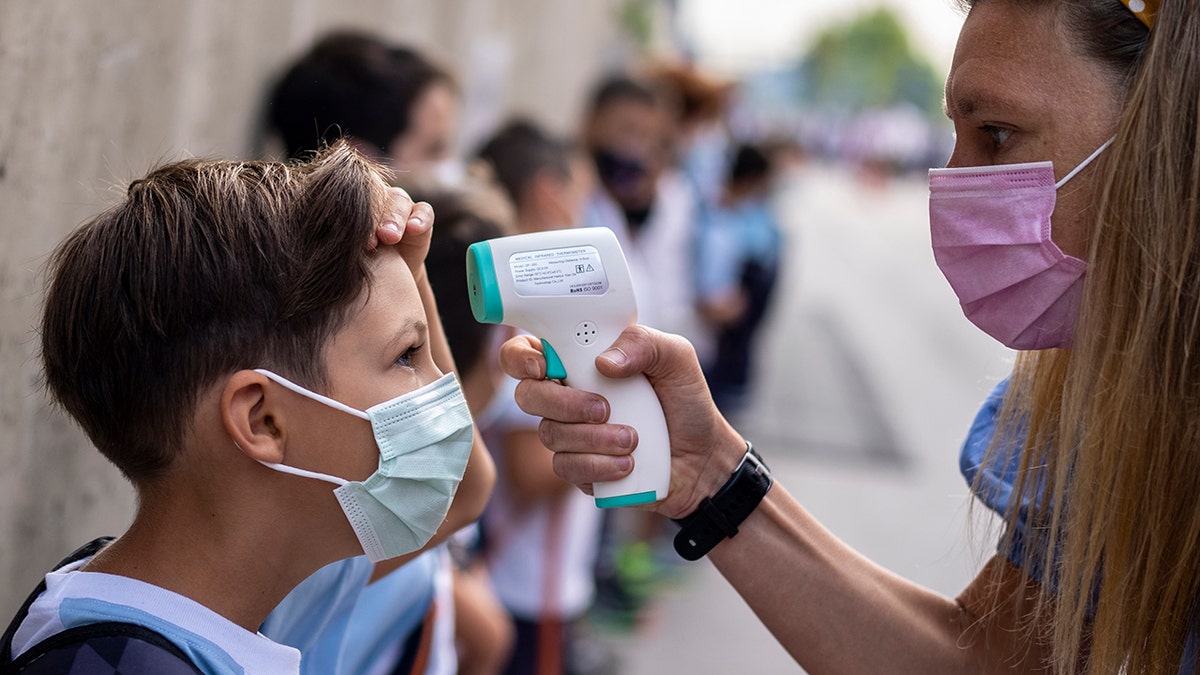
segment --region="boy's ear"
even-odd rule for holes
[[[237,447],[251,459],[273,463],[281,463],[284,458],[285,438],[283,421],[286,416],[278,396],[272,396],[268,377],[251,370],[241,370],[230,376],[223,388],[220,401],[222,422],[227,432]]]

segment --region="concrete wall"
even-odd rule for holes
[[[119,197],[123,185],[157,162],[187,156],[252,157],[264,147],[257,122],[263,87],[319,34],[335,26],[368,28],[422,49],[457,73],[466,95],[464,144],[471,142],[510,109],[530,113],[559,131],[570,131],[589,82],[600,70],[616,64],[623,51],[615,23],[617,0],[341,0],[325,2],[314,0],[155,0],[4,0],[0,5],[0,614],[4,623],[49,566],[95,535],[120,533],[129,520],[135,499],[127,485],[66,418],[50,409],[40,388],[36,333],[43,280],[38,272],[56,243],[73,228]]]

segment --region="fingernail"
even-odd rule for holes
[[[617,439],[618,447],[624,448],[628,448],[632,446],[633,440],[632,434],[629,428],[623,427],[617,432]]]
[[[619,367],[625,365],[628,359],[626,354],[618,348],[611,348],[602,353],[599,357],[606,359],[615,366]]]
[[[423,219],[419,216],[412,216],[407,222],[407,226],[415,228],[419,228],[423,227],[424,223]]]
[[[402,233],[398,223],[389,220],[382,223],[382,228],[397,233]]]
[[[589,412],[589,417],[592,422],[601,423],[607,418],[607,405],[602,401],[595,401],[591,406]]]
[[[525,361],[525,366],[524,368],[527,378],[533,379],[537,379],[541,377],[540,367],[535,359],[530,358]]]
[[[631,456],[627,455],[614,457],[615,463],[618,469],[622,471],[627,471],[631,469],[633,465],[633,460]]]

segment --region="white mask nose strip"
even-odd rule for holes
[[[296,393],[356,417],[369,421],[369,416],[365,412],[357,410],[333,399],[311,391],[283,377],[265,369],[255,369],[255,372],[262,374],[275,382]]]
[[[1060,188],[1073,178],[1093,161],[1115,141],[1115,135],[1104,143],[1070,172],[1055,184],[1056,189]]]

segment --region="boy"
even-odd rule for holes
[[[487,565],[500,597],[516,628],[516,642],[504,675],[571,672],[572,647],[582,642],[582,619],[594,599],[594,574],[603,515],[590,497],[559,478],[553,471],[552,454],[539,440],[539,419],[526,414],[515,405],[514,394],[517,382],[499,373],[492,350],[487,366],[463,377],[466,383],[478,378],[495,381],[495,393],[475,417],[497,464],[497,486],[482,521]],[[528,122],[513,121],[496,133],[478,154],[490,164],[516,206],[518,231],[527,233],[575,226],[582,218],[583,204],[591,188],[588,167],[566,142],[555,139]],[[455,351],[458,361],[467,357]]]
[[[688,338],[704,363],[712,354],[712,335],[695,310],[693,253],[700,203],[687,178],[671,164],[675,134],[668,106],[660,92],[644,82],[618,75],[601,81],[591,95],[584,121],[584,144],[594,162],[599,185],[586,205],[586,225],[610,227],[618,236],[633,274],[640,322]]]
[[[300,653],[256,632],[267,615],[294,586],[326,564],[367,553],[372,561],[404,559],[478,516],[490,490],[493,466],[474,432],[458,384],[448,372],[453,367],[423,267],[433,214],[388,187],[383,171],[340,142],[304,165],[189,160],[163,167],[130,185],[126,200],[77,230],[53,257],[42,325],[42,350],[48,389],[105,455],[132,481],[140,497],[134,523],[113,543],[95,542],[75,560],[48,575],[0,643],[0,667],[48,652],[26,672],[121,672],[298,673]],[[53,650],[43,640],[82,636]],[[79,630],[102,624],[107,632],[87,637]]]
[[[281,138],[290,157],[304,157],[340,137],[364,154],[390,167],[408,191],[454,178],[460,164],[451,157],[460,97],[452,76],[419,53],[366,32],[340,30],[326,34],[289,67],[268,95],[269,126]],[[456,671],[454,619],[458,604],[453,598],[453,566],[445,547],[438,547],[385,577],[379,574],[364,602],[386,609],[387,613],[372,613],[372,630],[346,629],[353,638],[343,641],[330,634],[331,621],[315,608],[335,606],[328,595],[343,585],[345,569],[324,570],[294,589],[261,629],[275,640],[300,648],[305,656],[301,672],[316,675],[391,656],[399,644],[401,653],[427,653],[426,668],[411,671],[431,675],[443,675]],[[317,644],[305,641],[314,634],[309,625],[326,626]],[[419,649],[428,633],[431,649]],[[463,294],[462,282],[454,291]],[[294,622],[291,617],[308,617]]]
[[[593,173],[583,153],[565,141],[550,135],[531,122],[519,119],[508,122],[489,139],[478,152],[478,157],[490,166],[493,174],[513,205],[518,233],[526,233],[577,227],[582,217],[583,207],[593,187]]]
[[[725,416],[736,414],[745,405],[752,374],[753,344],[770,304],[778,274],[782,237],[770,204],[770,192],[774,174],[771,159],[764,150],[754,145],[740,145],[730,166],[720,201],[706,212],[706,221],[700,232],[697,249],[697,281],[700,312],[717,330],[717,353],[706,374],[714,400]]]

